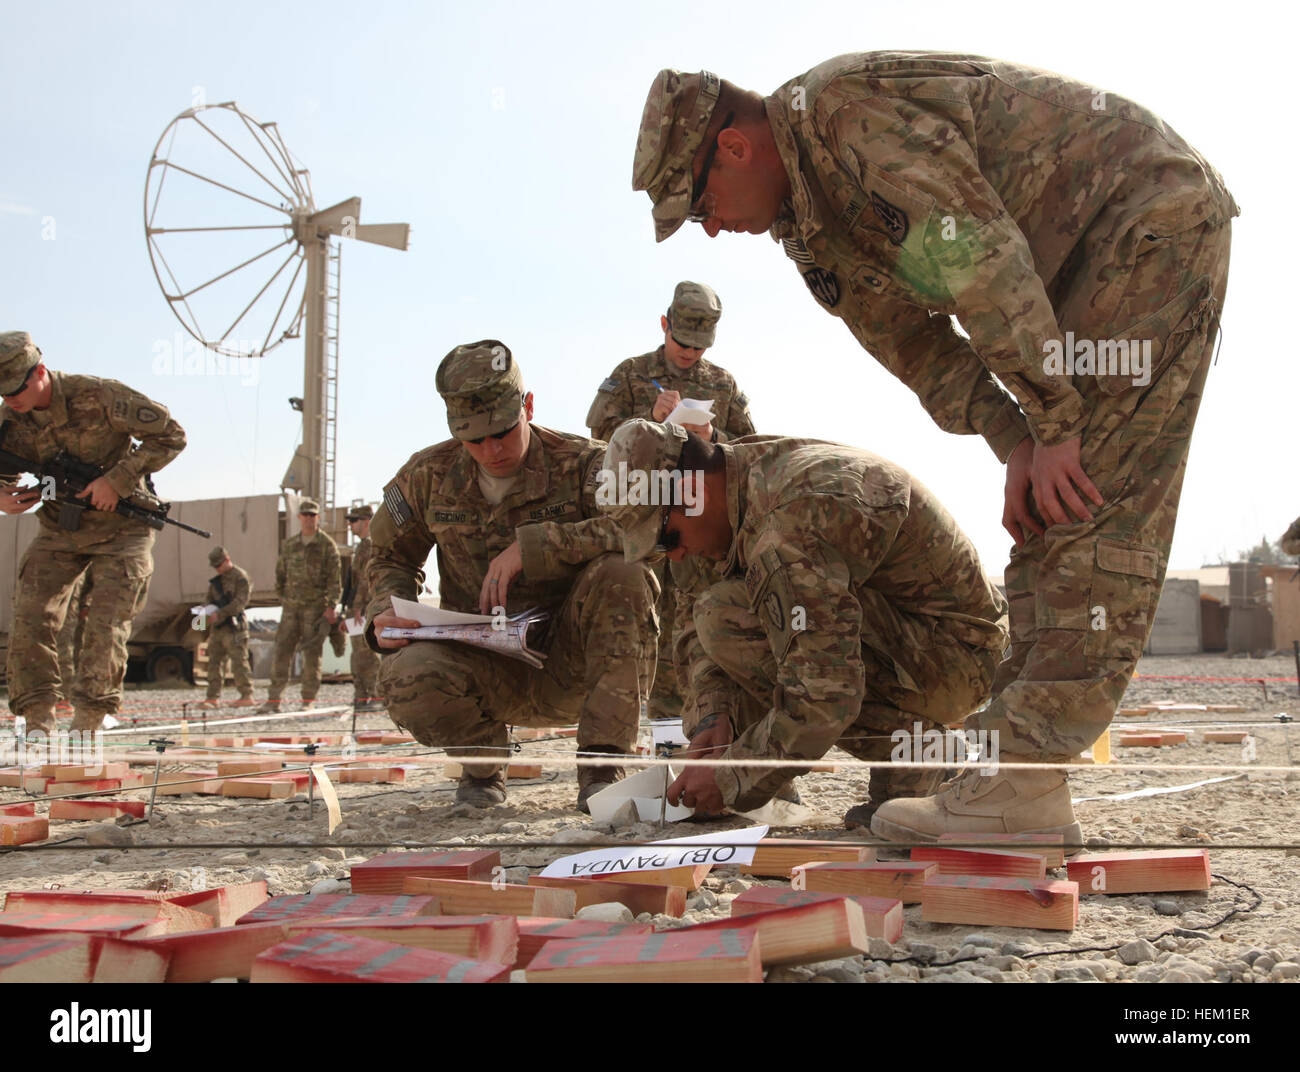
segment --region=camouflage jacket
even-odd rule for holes
[[[1002,462],[1027,434],[1049,446],[1077,436],[1086,424],[1083,401],[1070,379],[1043,371],[1049,342],[1061,345],[1063,325],[1084,337],[1113,334],[1109,321],[1145,239],[1166,237],[1208,221],[1226,221],[1239,212],[1216,171],[1159,118],[1132,102],[1046,72],[973,55],[880,52],[839,56],[786,83],[765,101],[767,116],[792,185],[791,208],[772,228],[822,308],[843,319],[862,345],[913,390],[938,424],[952,433],[984,435]],[[1049,294],[1084,261],[1115,268],[1102,274],[1089,309],[1069,311],[1069,322],[1059,323]],[[969,343],[953,330],[952,315],[969,335]],[[990,373],[1014,394],[1013,403]]]
[[[344,612],[346,616],[353,616],[356,610],[360,609],[363,613],[369,601],[369,585],[367,577],[367,566],[373,554],[373,544],[369,536],[361,539],[353,551],[350,566],[350,590]]]
[[[320,608],[322,611],[337,604],[341,593],[340,554],[332,538],[319,530],[311,541],[304,544],[300,532],[286,539],[276,566],[276,592],[285,606]]]
[[[52,393],[50,407],[21,414],[3,408],[3,449],[37,462],[47,462],[61,450],[104,469],[107,480],[120,497],[149,494],[143,478],[170,463],[186,445],[186,434],[164,407],[118,381],[51,371]],[[142,524],[115,514],[91,509],[82,513],[81,530],[109,536],[124,528],[139,528]],[[37,511],[43,527],[58,529],[58,506],[49,501]],[[0,474],[0,480],[11,482],[19,474]]]
[[[223,574],[219,573],[210,579],[207,594],[207,603],[218,604],[219,610],[208,619],[212,626],[232,624],[238,632],[248,629],[243,613],[250,599],[251,589],[249,575],[240,567],[232,563],[232,568]]]
[[[743,573],[752,612],[760,619],[778,666],[778,682],[769,714],[734,740],[725,757],[820,759],[857,718],[864,699],[865,671],[861,651],[865,645],[894,669],[899,687],[915,690],[926,675],[914,660],[915,637],[890,635],[890,623],[868,612],[873,602],[884,599],[899,613],[929,622],[929,645],[958,644],[1001,652],[1008,638],[1005,600],[985,575],[973,545],[934,496],[899,466],[865,450],[810,440],[757,436],[725,447],[729,513],[734,537],[724,571]],[[740,686],[711,661],[695,635],[678,640],[678,650],[689,658],[691,682],[699,713],[731,716],[738,708]],[[718,768],[717,781],[730,804],[773,775],[773,768]]]
[[[415,600],[425,577],[422,567],[435,547],[441,607],[449,610],[478,614],[481,586],[490,562],[518,539],[522,553],[523,571],[509,587],[506,608],[510,615],[536,606],[555,606],[563,600],[582,565],[603,553],[621,551],[622,543],[613,519],[600,515],[594,497],[604,456],[604,443],[530,424],[530,443],[518,483],[499,505],[488,504],[479,487],[476,462],[456,439],[446,441],[414,454],[384,489],[384,506],[376,515],[372,526],[373,554],[367,572],[370,594],[366,617],[371,619],[389,609],[391,595]]]
[[[586,419],[594,438],[606,440],[621,423],[632,418],[653,419],[652,412],[660,390],[650,381],[655,380],[666,390],[677,391],[681,398],[713,399],[715,442],[721,442],[754,433],[754,427],[749,413],[747,396],[740,392],[731,373],[703,358],[686,370],[679,369],[669,363],[662,345],[657,350],[623,361],[600,386]]]

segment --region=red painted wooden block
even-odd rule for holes
[[[253,963],[250,982],[341,982],[364,983],[405,982],[487,983],[508,981],[510,970],[507,964],[480,962],[449,954],[347,935],[338,932],[323,931],[300,935],[258,954]]]
[[[547,942],[586,938],[640,935],[654,933],[650,923],[610,923],[597,921],[548,918],[544,917],[526,917],[517,919],[518,931],[518,955],[512,967],[518,969],[525,968]]]
[[[870,938],[861,907],[852,898],[838,897],[819,902],[776,909],[738,918],[716,920],[694,926],[675,933],[693,933],[739,927],[752,930],[758,935],[761,961],[764,967],[812,963],[866,953]],[[902,913],[901,903],[895,901],[900,918]]]
[[[500,867],[500,854],[497,850],[440,851],[387,852],[355,866],[351,870],[351,889],[357,893],[401,893],[404,879],[409,877],[448,878],[469,880],[490,879],[494,868]]]
[[[48,780],[43,791],[47,796],[68,796],[91,792],[115,791],[133,787],[137,780],[135,775],[129,777],[79,781],[77,782],[59,782]]]
[[[96,912],[92,909],[84,914],[55,912],[25,912],[15,911],[0,913],[0,937],[15,937],[34,933],[65,932],[93,933],[121,938],[154,937],[166,932],[166,921],[159,917],[151,919],[108,912]]]
[[[82,782],[109,779],[121,779],[130,773],[128,764],[123,762],[108,762],[89,764],[48,764],[41,767],[41,774],[58,782]]]
[[[46,840],[49,835],[49,821],[45,818],[19,816],[0,816],[0,845],[21,845]]]
[[[1122,894],[1189,891],[1209,889],[1211,884],[1210,866],[1207,851],[1203,849],[1177,849],[1144,851],[1089,853],[1077,856],[1067,864],[1068,877],[1077,882],[1083,894]]]
[[[85,800],[55,800],[50,803],[49,818],[53,820],[86,821],[94,820],[109,821],[121,815],[144,818],[147,806],[145,801],[132,801],[87,799]]]
[[[1032,878],[1045,878],[1045,860],[1040,854],[992,850],[956,849],[936,845],[911,848],[910,857],[912,861],[938,864],[938,874],[972,874]]]
[[[348,935],[452,954],[481,962],[511,964],[516,960],[519,928],[516,916],[427,916],[409,919],[377,920],[356,917],[331,920],[327,923],[298,923],[291,921],[284,923],[288,935],[329,930]]]
[[[443,913],[457,915],[492,915],[537,916],[572,918],[576,909],[576,895],[571,891],[513,884],[495,885],[489,882],[425,878],[406,878],[403,887],[405,892],[431,894],[441,902]]]
[[[1118,744],[1122,747],[1159,747],[1162,743],[1162,735],[1158,733],[1142,734],[1121,734]]]
[[[425,895],[405,895],[391,896],[348,894],[308,894],[304,895],[273,897],[239,918],[238,925],[275,921],[340,918],[345,917],[403,918],[440,914],[439,899]]]
[[[108,913],[150,919],[163,918],[168,934],[210,928],[213,923],[212,916],[169,902],[166,894],[150,891],[101,889],[97,890],[58,890],[12,891],[7,894],[3,915],[15,912],[50,912],[68,914]]]
[[[938,874],[938,865],[922,862],[870,862],[858,864],[830,863],[813,863],[795,869],[792,880],[807,890],[900,899],[904,904],[920,903],[922,886],[927,877]]]
[[[902,936],[904,919],[902,902],[895,898],[847,895],[834,893],[764,887],[754,887],[736,897],[730,904],[731,918],[741,920],[750,915],[839,899],[850,899],[861,909],[868,936],[883,938],[893,944]]]
[[[170,958],[168,953],[142,947],[138,940],[125,941],[106,938],[101,941],[92,981],[96,983],[163,983],[166,979]]]
[[[34,817],[36,813],[35,810],[35,802],[20,802],[4,805],[0,805],[0,817]]]
[[[831,841],[764,838],[759,842],[751,864],[739,866],[742,873],[781,878],[788,878],[794,867],[811,862],[869,862],[875,860],[875,849],[869,846],[858,846]]]
[[[940,834],[938,841],[941,845],[951,842],[968,843],[981,849],[997,848],[1020,853],[1037,853],[1043,856],[1046,868],[1064,866],[1064,837],[1059,834],[1000,834],[982,833],[978,834]]]
[[[922,917],[926,922],[968,924],[1072,931],[1077,923],[1079,885],[1072,881],[961,875],[936,875],[926,880],[923,890]]]
[[[697,932],[690,929],[633,936],[551,941],[546,943],[525,969],[527,982],[762,982],[759,939],[752,929],[729,928]]]
[[[415,740],[410,734],[396,733],[389,731],[364,731],[357,734],[355,740],[359,743],[389,745],[414,744]]]
[[[97,939],[91,934],[48,934],[9,939],[0,939],[0,983],[88,983],[92,980],[97,948]]]
[[[203,890],[169,895],[168,900],[172,903],[211,916],[218,927],[232,926],[243,916],[268,900],[267,884],[264,880]]]
[[[687,890],[697,890],[712,868],[712,863],[666,869],[639,871],[624,871],[574,876],[593,879],[599,881],[610,881],[658,886],[677,886]]]
[[[582,878],[546,878],[535,876],[528,878],[528,885],[571,890],[576,894],[576,910],[594,904],[614,902],[622,904],[636,915],[646,912],[681,917],[685,911],[687,891],[683,886],[655,886],[638,883]]]
[[[285,940],[285,924],[281,922],[267,922],[199,931],[151,939],[139,940],[139,944],[170,958],[166,981],[183,983],[206,982],[221,978],[248,979],[255,956]]]
[[[343,768],[330,772],[333,780],[341,784],[366,783],[403,784],[407,773],[404,767],[359,767],[357,768]]]

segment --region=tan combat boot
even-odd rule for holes
[[[26,732],[30,734],[36,732],[44,733],[48,738],[58,730],[54,703],[38,704],[29,707],[21,713],[26,722]]]
[[[890,800],[879,807],[871,821],[871,832],[890,841],[936,841],[941,834],[991,833],[996,834],[1038,833],[1060,833],[1067,845],[1081,843],[1082,833],[1072,808],[1067,776],[1065,771],[1020,768],[1003,760],[996,775],[981,776],[977,767],[968,768],[941,786],[934,796]]]
[[[488,778],[479,778],[464,773],[460,778],[455,798],[456,804],[465,804],[473,807],[484,808],[506,803],[506,775],[504,770],[499,770]]]
[[[624,778],[626,773],[622,766],[606,765],[580,765],[578,769],[577,777],[579,789],[577,804],[578,810],[590,814],[587,802],[590,797]],[[580,753],[594,754],[625,755],[620,749],[598,745],[580,749]]]
[[[77,709],[74,715],[70,728],[72,732],[96,732],[102,729],[104,714],[100,712],[88,712]]]
[[[279,713],[281,708],[281,701],[277,699],[267,699],[257,710],[256,714],[268,714]]]
[[[932,770],[912,768],[893,769],[878,767],[873,769],[870,776],[868,801],[850,808],[843,818],[846,829],[870,829],[872,819],[877,811],[889,801],[904,798],[926,797],[936,792],[951,769]]]

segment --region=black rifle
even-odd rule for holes
[[[233,594],[225,592],[220,585],[220,574],[210,580],[210,587],[215,588],[219,593],[218,597],[211,601],[219,609],[223,608],[233,600]],[[241,611],[238,615],[228,618],[222,622],[218,623],[217,627],[228,626],[235,629],[243,628],[245,621],[245,614]]]
[[[58,524],[65,530],[74,531],[79,529],[83,511],[95,509],[88,499],[79,499],[75,497],[95,480],[104,475],[104,470],[93,463],[83,461],[61,450],[49,462],[39,463],[12,453],[0,447],[0,472],[32,474],[42,485],[49,478],[56,492],[52,500],[58,505]],[[166,516],[171,504],[152,499],[152,505],[143,505],[133,500],[142,493],[137,492],[130,498],[120,497],[113,511],[129,519],[142,522],[160,531],[166,525],[171,525],[209,539],[212,533]],[[8,431],[8,421],[0,424],[0,444]]]

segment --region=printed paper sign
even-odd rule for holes
[[[668,870],[705,864],[751,864],[758,842],[769,832],[766,824],[749,828],[671,839],[634,847],[593,850],[561,858],[548,865],[541,873],[541,877],[589,877],[639,871]]]

